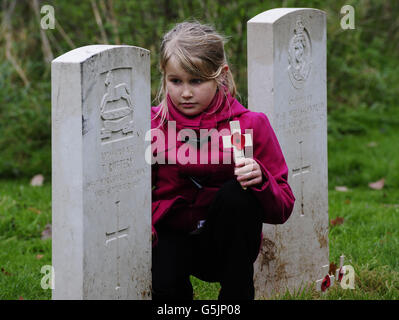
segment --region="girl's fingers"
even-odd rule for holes
[[[256,170],[246,174],[240,175],[237,176],[237,181],[242,182],[248,182],[255,179],[261,178],[261,176],[262,174],[260,170]]]
[[[244,158],[237,161],[235,170],[234,174],[237,175],[237,180],[241,185],[242,187],[246,187],[256,185],[262,183],[262,173],[259,166],[256,161],[250,158]]]
[[[244,158],[242,159],[238,159],[236,163],[235,161],[235,166],[236,168],[240,168],[245,166],[247,162],[245,161],[248,159]]]
[[[235,175],[239,176],[251,173],[253,170],[253,166],[251,165],[247,165],[243,167],[238,169],[236,167],[235,171]]]
[[[247,158],[236,163],[235,174],[236,175],[242,175],[248,173],[249,173],[254,170],[256,162],[252,159],[247,159]]]
[[[247,187],[260,184],[262,181],[261,177],[256,177],[256,178],[249,180],[240,181],[241,186],[243,187]]]

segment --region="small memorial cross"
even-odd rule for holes
[[[230,128],[231,136],[223,136],[223,148],[233,148],[233,154],[235,164],[240,159],[245,158],[244,151],[245,147],[252,147],[253,145],[252,140],[252,136],[249,134],[241,134],[241,130],[239,121],[230,121]],[[242,188],[246,191],[246,186]]]
[[[340,266],[339,270],[336,270],[336,273],[335,277],[338,282],[339,282],[342,289],[355,289],[355,272],[353,266],[349,265],[344,265],[344,260],[345,256],[341,254],[340,259]]]
[[[334,282],[334,276],[329,275],[329,265],[327,264],[322,267],[323,273],[321,274],[326,275],[320,279],[316,281],[316,290],[324,293],[326,292],[328,288],[332,286]]]
[[[344,274],[345,272],[344,267],[343,263],[344,265],[344,260],[345,256],[343,255],[341,255],[340,258],[340,268],[336,270],[336,274],[335,277],[336,281],[341,282]]]

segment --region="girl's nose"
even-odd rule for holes
[[[191,98],[193,96],[192,92],[189,88],[185,87],[187,88],[184,88],[182,94],[182,98],[187,99]]]

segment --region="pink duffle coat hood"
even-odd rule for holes
[[[253,142],[252,157],[260,166],[263,176],[263,183],[255,187],[249,187],[259,201],[263,209],[263,222],[270,224],[283,224],[290,216],[294,207],[295,198],[287,181],[288,169],[278,141],[266,115],[262,113],[252,112],[245,108],[226,91],[226,97],[219,90],[210,105],[204,112],[194,117],[187,117],[178,111],[168,96],[168,109],[167,122],[160,126],[160,116],[156,116],[160,110],[160,106],[152,107],[151,116],[152,139],[151,143],[153,159],[152,170],[152,229],[155,235],[154,246],[157,241],[156,232],[157,224],[161,221],[166,222],[173,228],[189,232],[195,230],[198,222],[207,218],[207,210],[219,188],[228,180],[235,178],[233,153],[231,148],[224,148],[221,136],[230,135],[230,121],[239,120],[242,135],[247,130],[251,133]],[[216,138],[200,134],[204,132],[214,132]],[[204,158],[208,158],[208,163],[204,162]],[[192,129],[185,131],[181,129]]]

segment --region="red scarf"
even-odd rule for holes
[[[184,128],[191,128],[193,129],[206,128],[208,129],[217,127],[217,122],[231,118],[233,113],[233,105],[236,100],[231,95],[226,87],[222,87],[222,90],[217,90],[214,97],[208,107],[204,111],[199,114],[192,117],[188,117],[179,111],[173,103],[168,93],[167,97],[168,114],[169,114],[168,121],[176,121],[176,126],[177,130]]]

